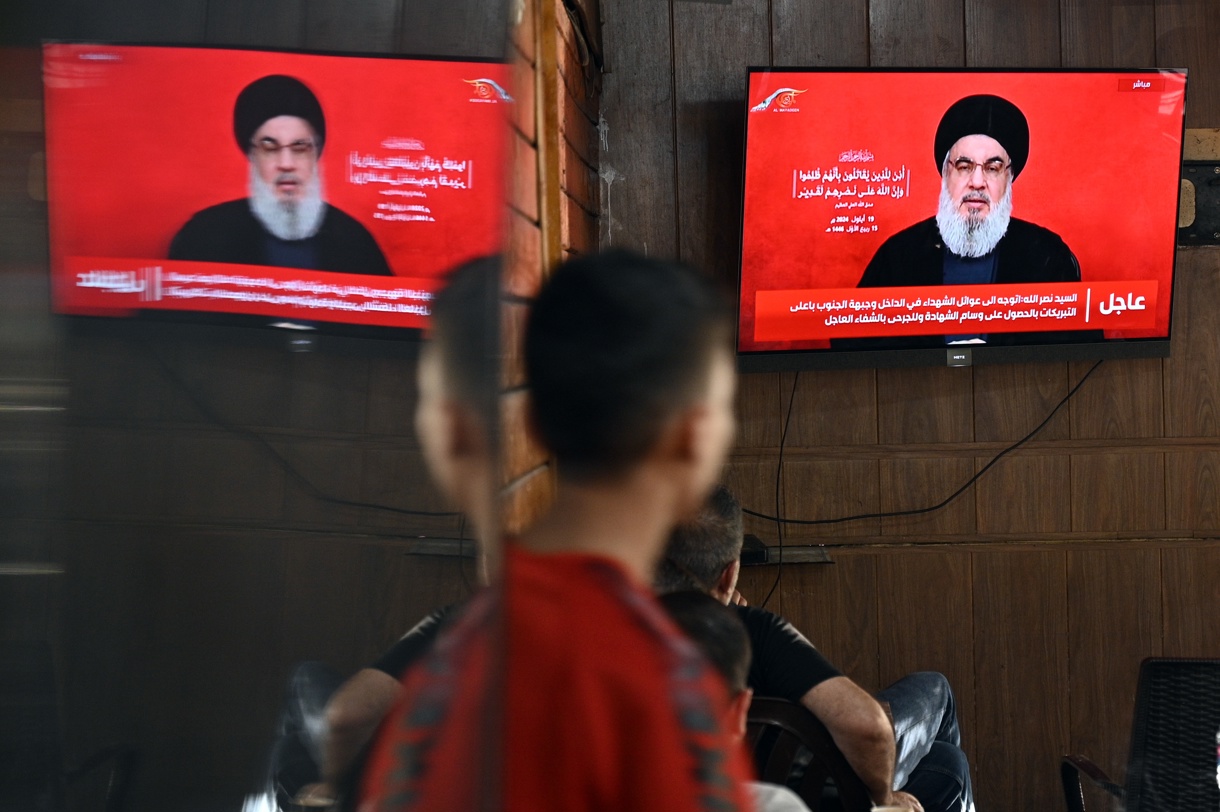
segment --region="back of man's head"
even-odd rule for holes
[[[499,257],[491,256],[468,261],[454,269],[431,301],[428,352],[433,352],[440,363],[447,395],[473,409],[492,430],[498,389],[499,297]]]
[[[688,590],[666,594],[659,599],[677,625],[696,646],[725,681],[734,696],[746,689],[751,657],[750,641],[744,625],[735,611],[701,592]]]
[[[686,590],[712,591],[716,587],[725,568],[740,557],[743,537],[741,505],[730,491],[722,485],[716,488],[695,518],[676,527],[670,537],[654,581],[654,587],[658,593]]]
[[[668,420],[700,397],[709,380],[712,361],[717,351],[731,353],[732,321],[726,303],[707,278],[685,266],[619,250],[572,260],[558,267],[533,304],[525,339],[525,359],[533,403],[533,423],[542,441],[555,456],[560,477],[572,480],[604,480],[624,474],[655,446]]]

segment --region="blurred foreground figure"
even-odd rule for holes
[[[703,277],[684,267],[617,252],[570,262],[558,268],[532,307],[525,344],[534,431],[554,457],[559,481],[551,511],[521,538],[505,539],[501,572],[406,676],[403,703],[393,712],[372,751],[359,807],[362,812],[389,810],[564,810],[730,810],[750,808],[743,782],[748,774],[746,759],[720,725],[727,688],[659,606],[647,586],[672,526],[698,509],[716,480],[734,432],[730,313]]]
[[[499,259],[491,257],[470,261],[452,272],[433,301],[429,339],[422,348],[418,364],[418,397],[415,417],[416,429],[431,476],[445,495],[472,520],[478,540],[496,539],[494,434],[496,423],[498,341]],[[290,681],[263,794],[249,798],[245,812],[312,807],[351,806],[362,757],[374,732],[400,697],[402,676],[410,665],[431,648],[439,631],[458,611],[451,605],[430,612],[375,662],[344,681],[339,673],[323,663],[307,662],[297,666]],[[498,543],[490,551],[483,545],[479,556],[480,580],[484,581],[485,553],[496,559]]]

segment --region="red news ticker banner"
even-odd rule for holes
[[[85,315],[119,315],[143,309],[203,311],[273,316],[278,318],[350,323],[394,327],[426,327],[434,292],[443,280],[432,278],[384,277],[296,269],[186,261],[68,256],[65,260],[66,275],[56,282],[63,287],[58,292],[62,312]]]
[[[757,291],[754,341],[774,341],[946,334],[952,335],[1081,330],[1119,330],[1152,328],[1156,324],[1158,282],[1153,280],[1066,283],[960,285],[925,288],[851,288]]]

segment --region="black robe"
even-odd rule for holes
[[[248,199],[243,198],[207,208],[196,213],[179,231],[171,241],[168,259],[275,266],[282,264],[269,255],[269,249],[275,245],[308,247],[315,253],[315,270],[372,275],[393,275],[383,254],[369,231],[351,216],[328,204],[322,224],[314,236],[301,241],[283,241],[268,232],[250,210]]]
[[[1059,236],[1050,230],[1024,220],[1013,218],[996,248],[995,284],[1026,283],[1078,282],[1081,278],[1079,265],[1073,253]],[[894,234],[881,245],[866,268],[857,287],[943,286],[945,246],[934,217],[929,218]],[[1080,342],[1101,339],[1103,334],[1098,330],[992,333],[987,335],[986,346]],[[864,349],[900,348],[942,348],[947,346],[943,335],[899,336],[890,338],[836,339],[831,344],[837,348]]]

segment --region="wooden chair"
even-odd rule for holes
[[[869,793],[837,747],[824,725],[804,706],[784,699],[755,696],[748,713],[747,742],[751,750],[759,779],[765,782],[790,786],[814,812],[837,810],[844,812],[868,812],[872,805]],[[790,783],[798,755],[803,748],[813,755],[797,782]]]
[[[1086,812],[1080,779],[1082,775],[1118,800],[1126,812],[1183,812],[1187,810],[1214,810],[1220,808],[1220,790],[1216,784],[1220,773],[1220,671],[1220,659],[1148,658],[1141,663],[1125,782],[1122,786],[1111,780],[1096,764],[1083,755],[1064,755],[1060,766],[1067,812]]]

